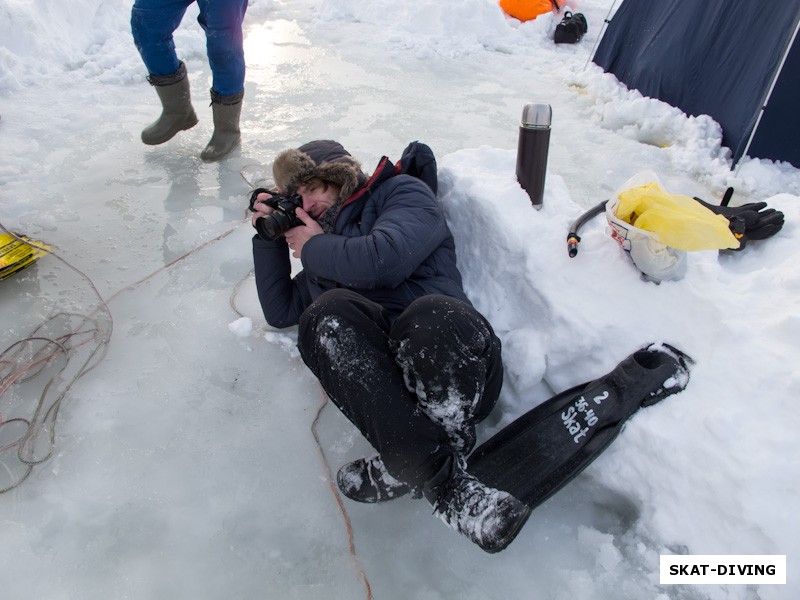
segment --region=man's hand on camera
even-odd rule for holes
[[[251,223],[255,228],[255,223],[258,218],[267,216],[275,210],[264,203],[272,197],[269,193],[262,192],[257,196],[252,208]]]
[[[288,230],[285,235],[288,244],[295,258],[301,258],[302,249],[306,242],[312,237],[323,233],[322,227],[305,211],[301,208],[297,208],[295,212],[296,216],[305,224]]]

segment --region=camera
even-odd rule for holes
[[[263,202],[274,210],[272,214],[256,219],[254,226],[260,238],[267,241],[272,241],[280,238],[291,228],[304,224],[297,216],[295,210],[302,207],[302,197],[297,194],[279,194],[265,188],[258,188],[253,191],[250,198],[250,210],[252,210],[258,195],[262,193],[266,193],[272,196]]]

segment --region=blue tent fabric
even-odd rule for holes
[[[772,95],[769,100],[768,107],[757,129],[748,153],[748,155],[777,161],[784,159],[800,169],[800,39],[795,39]]]
[[[757,123],[756,133],[748,152],[749,156],[789,162],[800,168],[800,53],[800,38],[790,47],[800,16],[800,0],[766,3],[747,0],[624,0],[610,22],[593,58],[594,62],[631,88],[639,90],[643,95],[661,100],[679,108],[690,115],[707,114],[721,125],[723,132],[723,144],[731,149],[734,165],[742,157]],[[773,80],[780,68],[780,74],[760,122],[759,116],[768,96]],[[789,55],[781,70],[781,63],[788,49]]]

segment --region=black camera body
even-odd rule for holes
[[[280,238],[290,229],[304,224],[297,216],[295,212],[297,208],[302,208],[302,197],[297,194],[279,194],[265,188],[258,188],[253,191],[250,198],[250,210],[252,210],[258,195],[262,193],[266,193],[272,196],[263,202],[274,210],[270,215],[256,219],[254,226],[260,238],[267,241],[272,241]]]

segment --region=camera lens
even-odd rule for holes
[[[258,234],[263,240],[270,241],[278,239],[291,227],[290,219],[283,213],[275,211],[268,216],[258,218],[255,223],[255,227]]]

